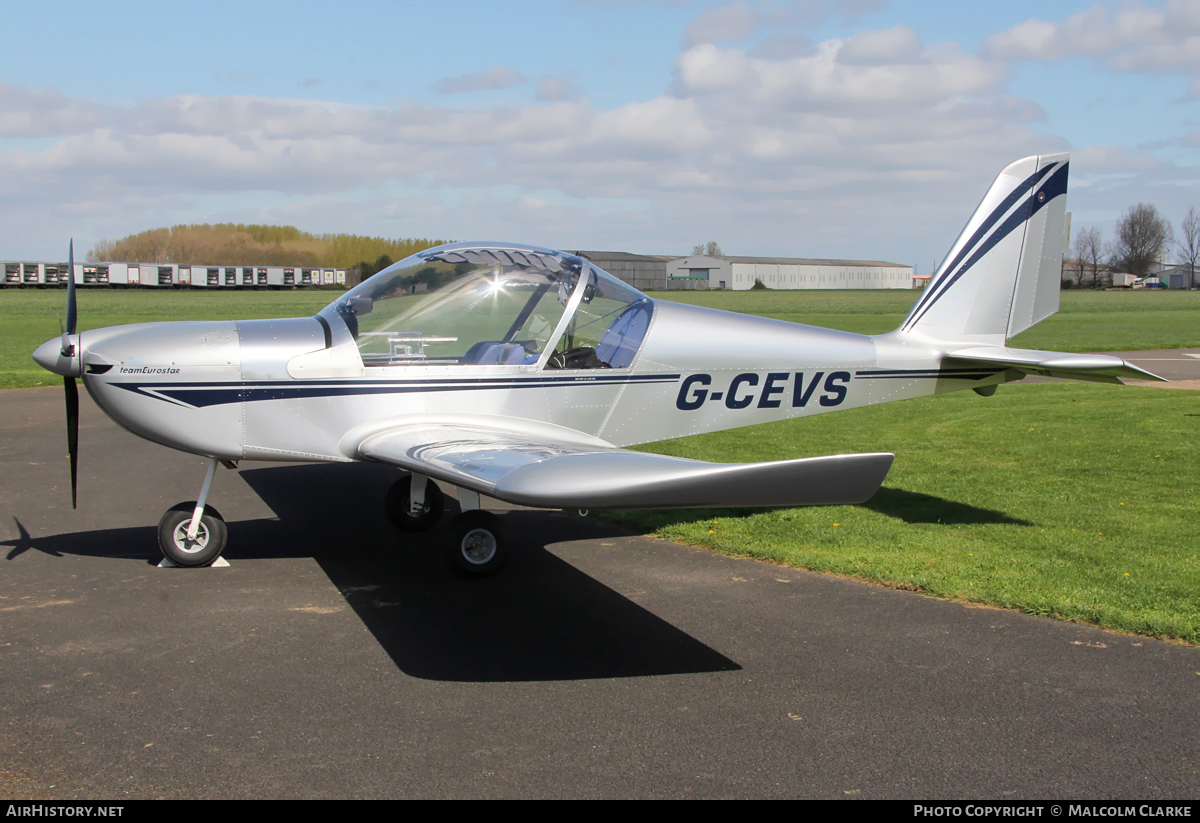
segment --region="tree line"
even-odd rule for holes
[[[450,241],[420,238],[397,239],[332,233],[314,234],[288,226],[222,223],[218,224],[193,224],[146,230],[115,241],[101,240],[87,253],[87,262],[173,263],[344,268],[362,270],[364,277],[414,253]]]
[[[1195,288],[1195,271],[1200,255],[1200,217],[1191,206],[1181,225],[1181,237],[1177,239],[1172,224],[1161,216],[1153,204],[1140,203],[1131,207],[1118,221],[1113,239],[1106,241],[1100,228],[1095,226],[1084,228],[1077,232],[1072,247],[1073,258],[1064,259],[1064,285],[1098,288],[1111,284],[1114,274],[1126,273],[1140,279],[1154,274],[1158,264],[1173,256],[1175,261],[1186,268],[1188,275],[1188,288]]]

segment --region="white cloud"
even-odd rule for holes
[[[523,75],[503,65],[497,65],[486,71],[466,74],[460,76],[443,78],[434,85],[434,89],[442,94],[455,94],[486,90],[500,90],[526,81]]]
[[[398,236],[489,237],[569,247],[686,252],[697,236],[717,238],[729,253],[870,257],[920,263],[923,269],[947,246],[998,169],[1019,155],[1069,149],[1065,140],[1031,128],[1046,117],[1040,106],[1006,91],[1007,63],[994,55],[968,54],[954,43],[923,44],[913,29],[897,27],[818,42],[766,38],[773,46],[746,50],[703,41],[679,53],[669,93],[606,110],[596,108],[575,88],[573,75],[547,75],[537,80],[537,103],[503,106],[431,106],[403,100],[384,107],[234,95],[176,95],[118,108],[0,84],[0,134],[14,138],[0,145],[7,195],[0,204],[10,243],[43,236],[56,243],[83,222],[99,238],[182,221],[242,220],[296,222],[305,228]],[[1073,198],[1096,211],[1149,185],[1167,187],[1178,200],[1195,191],[1195,170],[1154,160],[1141,151],[1094,147],[1076,151],[1072,174],[1083,184]],[[515,71],[500,65],[486,73],[445,79],[453,93],[524,81]],[[1047,55],[1062,47],[1057,29],[1034,36],[1029,29],[1003,47]]]
[[[737,49],[724,49],[707,43],[689,49],[677,60],[675,93],[684,97],[706,97],[729,94],[758,106],[777,106],[787,110],[819,109],[863,112],[864,106],[909,107],[929,104],[956,96],[987,94],[998,90],[1006,77],[1006,66],[960,52],[956,47],[925,51],[909,41],[908,32],[893,30],[854,42],[834,39],[820,43],[812,54],[776,60],[758,58]],[[848,48],[852,54],[850,63],[841,59]],[[894,59],[885,62],[884,52],[891,50]]]
[[[70,99],[57,90],[48,89],[33,91],[0,80],[0,137],[39,137],[73,133],[102,123],[106,113],[106,107],[90,102]]]
[[[1172,0],[1165,10],[1132,5],[1115,8],[1099,4],[1059,22],[1032,19],[991,36],[985,42],[981,52],[997,59],[1055,60],[1076,55],[1086,55],[1102,60],[1111,70],[1127,72],[1193,72],[1200,67],[1200,7],[1192,0]]]
[[[849,38],[838,52],[837,61],[844,64],[871,65],[909,64],[917,62],[921,56],[922,48],[915,30],[910,27],[901,25],[887,30],[864,31],[855,34]]]
[[[551,75],[544,76],[539,80],[535,95],[536,99],[545,102],[557,102],[577,98],[581,93],[574,81],[574,72],[565,74]]]
[[[700,43],[723,41],[739,41],[745,39],[765,23],[764,16],[759,10],[745,2],[737,2],[730,5],[720,7],[706,11],[697,16],[686,28],[681,38],[682,44],[689,45]]]
[[[740,42],[751,38],[765,29],[799,29],[819,26],[832,17],[839,17],[845,22],[861,14],[877,11],[886,6],[886,0],[757,0],[753,2],[738,0],[730,4],[707,10],[692,20],[681,36],[681,44],[686,47],[706,43],[721,43]]]

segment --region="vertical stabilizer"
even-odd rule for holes
[[[1069,154],[1031,156],[1012,163],[1001,172],[951,248],[943,262],[899,331],[926,335],[939,340],[996,345],[1058,311],[1065,218]]]

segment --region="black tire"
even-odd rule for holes
[[[508,558],[508,544],[506,532],[499,517],[486,511],[472,510],[459,515],[453,520],[447,550],[447,560],[458,573],[466,577],[487,577],[499,570]]]
[[[226,545],[227,527],[221,515],[210,505],[205,505],[195,543],[189,544],[185,537],[195,506],[195,501],[177,504],[167,511],[160,521],[158,528],[159,547],[166,559],[177,566],[186,567],[198,567],[211,565],[221,554]]]
[[[413,516],[410,512],[410,496],[411,476],[405,476],[395,482],[388,491],[385,503],[385,509],[388,517],[395,527],[404,532],[419,532],[428,530],[438,523],[444,509],[444,495],[436,483],[431,478],[426,481],[424,506],[421,515]]]

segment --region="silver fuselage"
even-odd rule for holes
[[[423,420],[489,421],[493,425],[575,432],[620,447],[1005,382],[1021,374],[991,367],[942,369],[943,350],[913,337],[867,336],[655,300],[652,323],[630,368],[620,369],[542,370],[526,365],[401,365],[364,369],[347,328],[315,318],[160,323],[106,328],[80,334],[83,380],[88,392],[109,416],[135,434],[174,449],[228,460],[345,461],[358,459],[358,444],[376,431]],[[322,351],[341,366],[317,372],[336,376],[306,377],[295,359]]]

